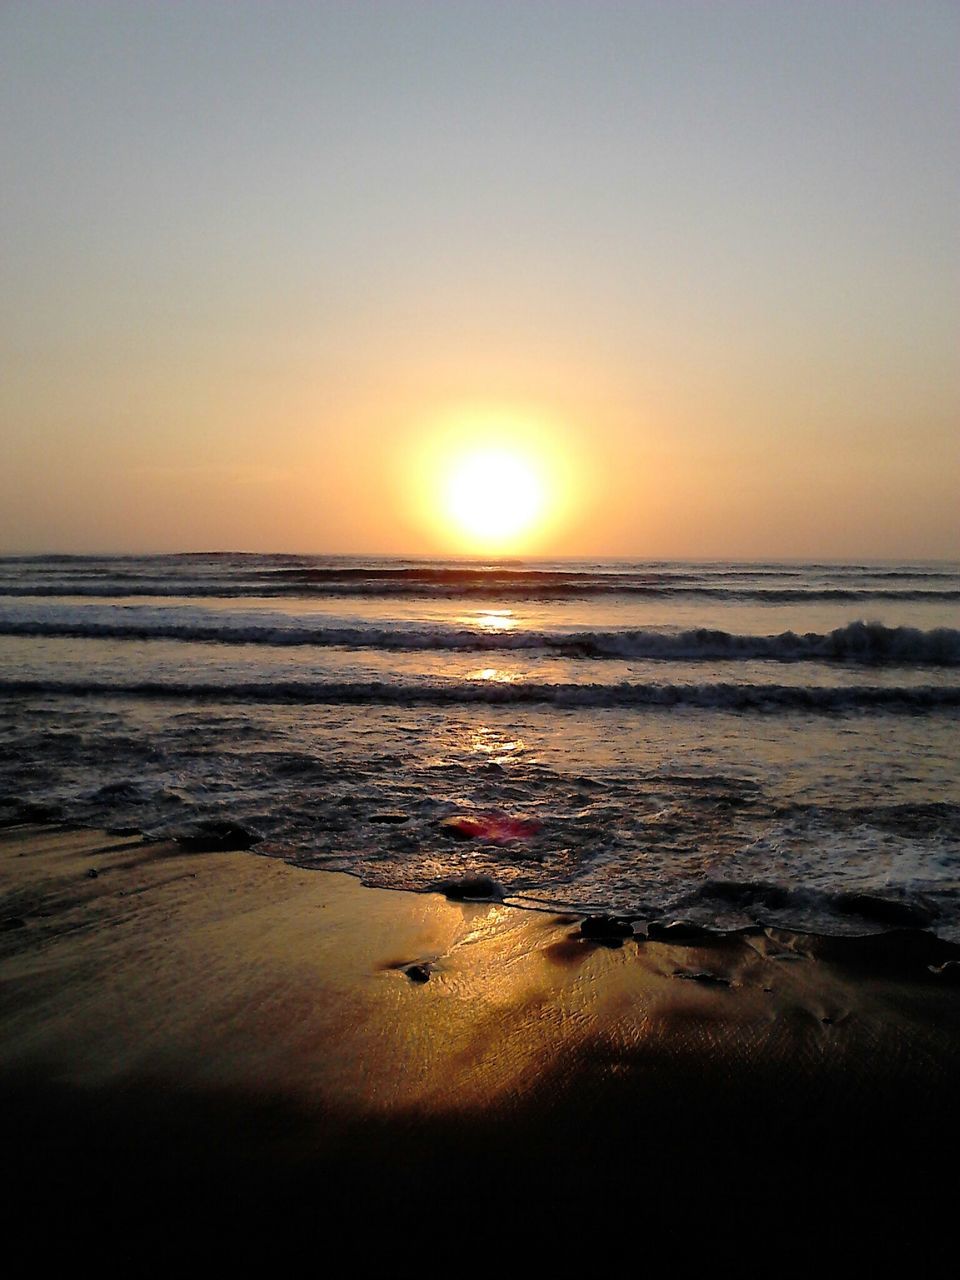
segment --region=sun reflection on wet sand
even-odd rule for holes
[[[464,1248],[461,1205],[533,1201],[535,1231],[562,1207],[589,1224],[598,1199],[627,1191],[604,1238],[614,1239],[641,1202],[668,1213],[674,1237],[716,1199],[725,1231],[734,1197],[715,1191],[715,1168],[764,1222],[787,1196],[791,1232],[827,1162],[839,1166],[840,1183],[825,1188],[823,1221],[844,1199],[849,1178],[873,1205],[902,1152],[908,1189],[955,1094],[957,1015],[952,989],[936,986],[923,963],[901,949],[878,951],[878,937],[823,938],[774,929],[656,936],[647,920],[623,935],[573,914],[365,888],[352,876],[321,874],[242,852],[206,853],[185,876],[180,846],[97,832],[22,828],[0,833],[4,866],[22,895],[49,908],[6,936],[3,977],[23,992],[0,1037],[0,1065],[9,1080],[38,1080],[13,1096],[31,1106],[18,1153],[22,1163],[39,1128],[43,1141],[30,1186],[38,1185],[58,1151],[57,1182],[76,1196],[76,1169],[93,1172],[114,1198],[121,1176],[130,1176],[136,1198],[174,1218],[184,1204],[184,1177],[195,1162],[204,1177],[190,1193],[210,1212],[211,1188],[240,1174],[255,1183],[257,1214],[268,1181],[279,1182],[289,1212],[289,1186],[345,1187],[345,1214],[368,1204],[383,1222],[377,1186],[403,1210],[390,1244],[410,1229],[410,1194],[448,1183],[458,1192],[448,1255]],[[148,1179],[153,1151],[167,1159],[174,1139],[178,1158],[157,1185]],[[778,1173],[768,1202],[757,1173],[775,1165]],[[251,1125],[252,1108],[263,1105],[263,1129]],[[737,1225],[735,1248],[757,1228]],[[863,1186],[871,1168],[878,1168],[877,1188]],[[784,1185],[784,1171],[797,1168],[796,1186]]]

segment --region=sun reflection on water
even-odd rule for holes
[[[514,630],[519,626],[512,609],[485,609],[469,613],[462,618],[464,622],[488,632],[505,632]]]
[[[495,667],[487,667],[474,670],[469,673],[469,679],[502,683],[514,683],[518,677],[517,672]]]
[[[525,741],[519,737],[511,737],[495,728],[483,726],[470,733],[469,747],[475,752],[498,758],[507,758],[523,754],[526,749]]]

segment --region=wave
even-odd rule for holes
[[[698,684],[599,684],[512,682],[485,680],[432,683],[274,681],[270,682],[116,682],[73,680],[13,680],[0,680],[0,697],[46,696],[80,698],[95,697],[311,705],[517,705],[542,704],[565,708],[689,707],[720,710],[833,712],[871,710],[916,713],[960,708],[960,687],[834,687],[720,683]]]
[[[56,573],[72,578],[137,575],[150,579],[178,576],[251,576],[312,582],[337,582],[406,580],[455,582],[475,580],[584,581],[600,578],[656,582],[738,579],[812,579],[841,582],[853,579],[956,580],[959,568],[946,565],[903,565],[667,562],[583,561],[568,564],[548,563],[532,564],[519,560],[488,560],[481,563],[452,560],[407,559],[361,560],[348,558],[335,562],[317,563],[314,557],[237,553],[188,553],[168,556],[0,556],[0,574],[22,575]]]
[[[708,600],[764,603],[897,601],[904,602],[960,602],[960,589],[948,588],[826,587],[745,587],[639,582],[610,575],[605,579],[570,580],[481,577],[465,579],[396,579],[364,578],[351,581],[326,580],[278,583],[271,580],[240,583],[218,579],[145,582],[135,574],[136,586],[128,579],[81,580],[70,582],[0,582],[0,597],[24,597],[207,598],[239,599],[252,598],[393,597],[451,599],[474,597],[523,600],[557,600],[620,594],[634,598],[698,597]]]
[[[595,590],[623,590],[655,586],[694,587],[701,583],[706,590],[716,581],[735,580],[792,579],[808,576],[811,571],[783,566],[698,566],[661,568],[653,565],[616,566],[611,565],[585,569],[537,568],[513,565],[491,565],[477,566],[424,564],[392,564],[379,566],[359,565],[331,566],[292,566],[267,570],[263,579],[285,580],[302,584],[437,585],[468,588],[476,584],[507,588],[511,586]],[[956,572],[940,570],[886,569],[874,570],[861,566],[813,570],[824,582],[847,583],[850,578],[937,581],[956,582]]]
[[[768,660],[780,662],[839,662],[875,665],[960,665],[960,630],[942,627],[926,631],[906,626],[889,627],[877,622],[857,621],[823,634],[786,632],[767,636],[741,635],[715,629],[698,628],[671,633],[641,628],[570,633],[555,631],[493,631],[436,627],[380,628],[321,627],[192,621],[0,619],[0,636],[193,642],[280,647],[339,647],[396,651],[451,651],[470,652],[543,651],[576,658],[689,661],[712,660]]]

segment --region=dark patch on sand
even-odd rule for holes
[[[188,832],[174,838],[183,852],[194,853],[242,851],[249,849],[260,841],[261,837],[248,829],[229,823],[214,821],[203,821],[192,827]]]
[[[415,963],[406,966],[403,971],[410,980],[416,984],[423,984],[429,981],[431,972],[431,967],[425,963]]]
[[[543,949],[543,953],[547,960],[557,965],[569,965],[579,963],[595,948],[578,934],[573,934],[567,938],[553,942]]]
[[[422,984],[428,982],[435,967],[434,962],[427,960],[412,961],[408,958],[385,961],[380,967],[384,971],[402,973],[416,984]]]
[[[505,893],[503,886],[489,876],[469,876],[464,878],[441,881],[434,886],[435,890],[453,901],[479,901],[498,902],[503,900]]]
[[[702,984],[730,988],[731,980],[725,976],[705,971],[689,971],[675,970],[673,976],[680,979],[692,981]]]
[[[587,916],[580,924],[580,934],[587,939],[606,943],[613,942],[621,943],[625,938],[632,937],[634,932],[631,921],[625,918],[606,915]]]

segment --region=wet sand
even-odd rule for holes
[[[13,1186],[6,1199],[10,1239],[74,1257],[87,1246],[130,1261],[186,1249],[224,1259],[290,1258],[301,1248],[319,1265],[337,1240],[355,1266],[416,1275],[441,1266],[469,1272],[525,1264],[589,1271],[651,1262],[700,1270],[702,1250],[748,1263],[759,1251],[823,1269],[907,1252],[914,1265],[947,1259],[960,1127],[960,987],[951,983],[950,953],[925,934],[903,932],[862,942],[772,931],[674,941],[628,938],[618,945],[584,939],[578,918],[366,888],[347,875],[305,871],[249,853],[188,853],[174,844],[46,826],[0,831],[0,1085]]]

